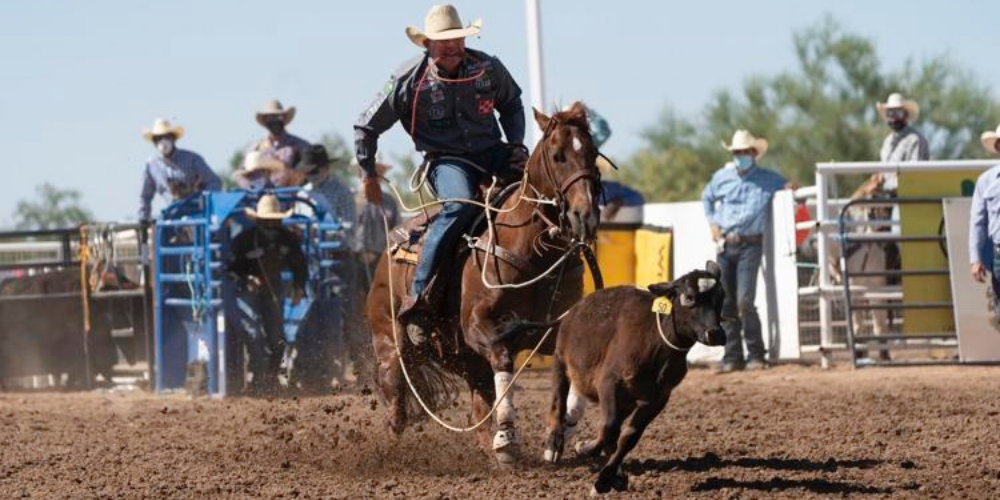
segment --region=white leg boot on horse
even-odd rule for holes
[[[516,412],[513,402],[513,388],[508,389],[513,380],[513,374],[509,372],[499,372],[494,375],[495,390],[498,396],[507,392],[498,402],[496,412],[497,431],[494,436],[493,443],[494,452],[499,462],[505,465],[514,463],[517,459],[520,443],[516,428]]]

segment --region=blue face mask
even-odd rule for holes
[[[748,170],[754,163],[754,159],[753,155],[737,155],[733,157],[734,159],[734,163],[737,169],[741,172]]]

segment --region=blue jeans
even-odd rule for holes
[[[441,211],[430,226],[416,270],[411,290],[412,294],[421,294],[425,290],[444,255],[453,251],[460,237],[477,214],[481,212],[481,208],[470,204],[453,202],[444,204]],[[467,164],[457,161],[439,160],[432,164],[428,179],[439,199],[459,198],[470,199],[478,199],[479,192],[478,185],[484,173]],[[480,153],[467,155],[468,159],[485,169],[489,174],[500,173],[509,167],[510,152],[506,146],[499,145]]]
[[[419,295],[424,291],[437,268],[442,255],[452,250],[463,231],[480,209],[472,205],[454,202],[443,204],[440,214],[430,224],[417,267],[412,285],[412,293]],[[474,199],[478,196],[477,186],[479,177],[478,172],[463,164],[442,162],[433,166],[428,178],[439,199],[457,198]]]
[[[998,271],[1000,271],[1000,246],[994,246],[993,251],[993,260],[991,274],[992,287],[993,311],[997,323],[1000,324],[1000,276],[998,276]]]
[[[741,365],[747,360],[765,360],[765,351],[761,330],[761,324],[754,304],[757,277],[762,257],[762,244],[727,245],[723,253],[716,257],[722,271],[722,281],[725,293],[722,325],[725,331],[727,340],[723,362]],[[743,343],[745,339],[748,357],[744,358]]]

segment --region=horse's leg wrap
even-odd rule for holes
[[[498,398],[506,391],[508,392],[498,401],[496,416],[499,425],[508,424],[513,425],[517,418],[513,402],[513,389],[508,390],[508,386],[510,386],[513,379],[512,373],[508,372],[497,372],[494,377],[495,388]]]
[[[498,450],[517,443],[518,439],[515,428],[516,418],[517,418],[513,402],[513,389],[509,390],[507,389],[511,384],[513,380],[513,374],[510,372],[497,372],[494,376],[494,380],[496,393],[500,398],[497,404],[496,419],[499,429],[494,436],[493,449]],[[500,397],[506,391],[506,395]]]

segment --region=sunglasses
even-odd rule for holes
[[[896,109],[887,109],[885,112],[886,117],[892,119],[905,119],[907,116],[907,112],[903,109],[894,108]]]

